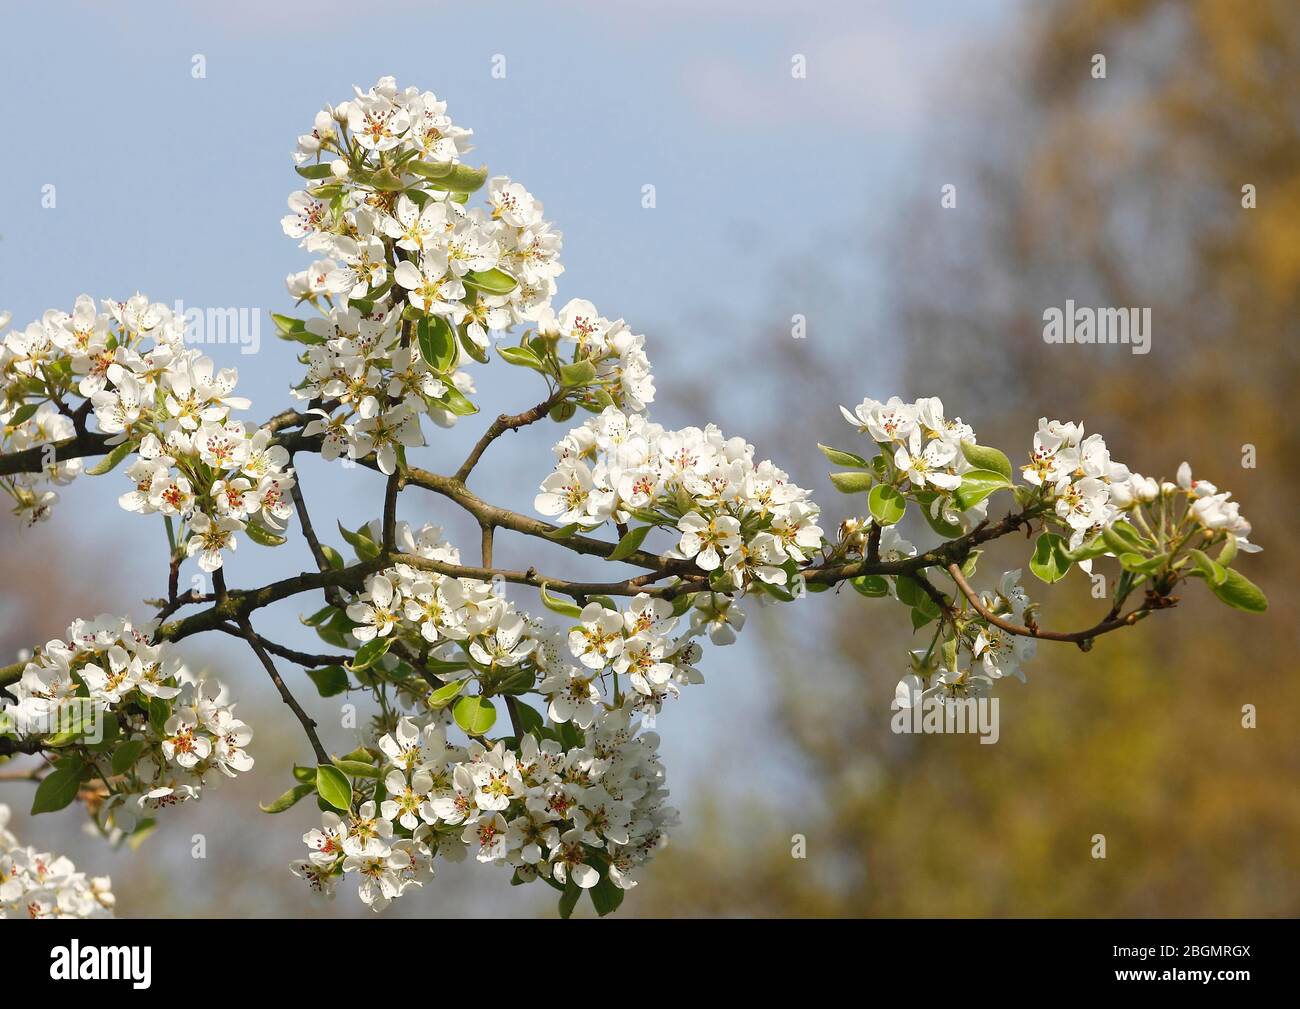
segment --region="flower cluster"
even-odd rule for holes
[[[1111,501],[1112,485],[1126,483],[1132,476],[1127,466],[1112,461],[1103,438],[1096,433],[1085,437],[1082,424],[1051,421],[1041,417],[1034,439],[1030,461],[1022,467],[1025,483],[1042,489],[1052,502],[1055,514],[1070,529],[1069,546],[1075,548],[1113,522],[1120,510]]]
[[[308,345],[302,358],[309,371],[294,395],[316,402],[306,434],[324,436],[326,458],[375,455],[382,470],[392,473],[400,450],[423,444],[422,416],[444,427],[476,409],[469,398],[476,390],[465,363],[488,360],[489,336],[531,323],[536,329],[502,356],[580,390],[574,396],[595,408],[614,401],[638,410],[653,398],[653,382],[642,342],[622,321],[602,319],[588,302],[573,300],[556,314],[551,305],[560,272],[561,235],[543,216],[543,205],[519,183],[464,166],[470,132],[452,124],[443,101],[416,88],[398,89],[392,78],[383,78],[372,88],[318,114],[313,132],[298,139],[298,172],[316,184],[292,194],[282,229],[321,259],[286,280],[292,296],[319,309],[320,316],[306,321],[276,317],[284,337]],[[561,376],[557,346],[571,343],[569,364],[582,366]],[[486,184],[484,206],[468,206],[468,195]]]
[[[867,435],[880,450],[874,470],[881,483],[911,495],[922,505],[929,520],[962,530],[968,529],[984,518],[988,507],[984,500],[967,507],[955,493],[961,487],[964,475],[976,469],[963,450],[963,443],[973,444],[977,441],[973,429],[959,418],[946,418],[942,401],[936,397],[921,398],[909,404],[895,396],[884,403],[866,397],[851,411],[846,407],[840,406],[841,415],[861,434]]]
[[[1034,657],[1037,643],[1031,638],[1014,635],[978,615],[959,621],[955,636],[938,648],[939,636],[929,649],[913,651],[910,656],[911,671],[902,677],[896,687],[894,704],[899,708],[915,708],[932,696],[946,701],[977,697],[990,693],[996,681],[1009,676],[1025,681],[1022,665]],[[1020,583],[1021,569],[1003,573],[996,591],[980,593],[982,602],[993,614],[1020,621],[1033,609],[1028,596]]]
[[[580,889],[592,889],[603,880],[623,891],[635,886],[634,871],[667,842],[666,830],[676,823],[676,811],[665,804],[664,771],[658,757],[658,736],[631,720],[625,708],[606,710],[590,727],[584,743],[566,748],[550,730],[529,731],[515,746],[471,739],[465,747],[448,742],[446,723],[436,715],[415,719],[404,717],[377,741],[383,773],[381,799],[370,798],[343,816],[326,811],[321,827],[303,835],[311,854],[291,867],[319,891],[332,895],[339,879],[356,872],[361,899],[376,911],[432,876],[435,855],[459,862],[472,850],[478,861],[512,867],[519,883],[543,878],[561,890],[571,881]]]
[[[198,797],[204,785],[252,769],[254,759],[245,751],[252,737],[252,728],[237,718],[221,683],[192,674],[169,643],[153,643],[150,627],[137,628],[125,619],[106,615],[72,623],[64,639],[51,640],[27,664],[19,681],[10,689],[16,699],[0,710],[4,723],[18,736],[54,737],[67,747],[71,763],[59,768],[84,779],[101,777],[95,804],[101,828],[129,833],[158,809]],[[112,774],[106,777],[95,755],[103,750],[113,753]]]
[[[41,852],[32,847],[19,845],[18,840],[7,828],[11,813],[7,805],[0,803],[0,918],[100,918],[112,916],[115,901],[109,877],[87,877],[65,856]]]
[[[52,309],[22,330],[7,333],[0,348],[0,373],[6,385],[0,409],[5,451],[47,447],[43,471],[4,479],[4,485],[15,501],[15,511],[31,523],[47,518],[58,496],[45,483],[66,483],[83,470],[79,460],[58,461],[57,444],[84,431],[91,412],[111,451],[90,473],[104,473],[134,452],[135,456],[125,471],[134,488],[118,498],[123,509],[142,514],[160,513],[183,524],[178,539],[206,572],[222,567],[223,551],[235,549],[239,531],[262,543],[276,543],[291,511],[288,495],[293,479],[286,450],[271,444],[272,433],[230,418],[230,411],[248,409],[248,400],[232,395],[238,377],[234,369],[216,369],[211,359],[184,345],[185,320],[166,306],[138,294],[123,302],[106,300],[99,309],[88,295],[79,296],[71,313]]]
[[[626,704],[630,709],[652,715],[685,684],[703,682],[694,664],[701,656],[695,637],[708,633],[716,643],[730,643],[744,618],[726,596],[702,593],[695,599],[690,622],[676,638],[672,632],[686,612],[666,601],[638,593],[622,612],[609,600],[591,602],[581,611],[569,604],[557,604],[573,621],[567,632],[520,612],[497,584],[435,570],[459,562],[459,551],[441,538],[441,529],[427,525],[416,532],[399,522],[396,540],[407,560],[370,577],[345,610],[348,636],[371,649],[380,670],[400,665],[400,653],[422,652],[441,680],[466,686],[472,678],[485,692],[519,693],[535,689],[545,702],[552,721],[587,729],[608,707]],[[607,676],[612,680],[607,704],[601,690]],[[633,689],[626,698],[620,690],[618,676]]]
[[[554,448],[557,464],[535,498],[536,510],[561,522],[593,529],[607,522],[626,523],[632,519],[673,528],[678,536],[677,547],[666,556],[692,560],[702,572],[720,572],[716,586],[723,591],[743,590],[755,581],[783,586],[797,566],[805,563],[822,545],[818,506],[771,461],[754,462],[754,447],[738,437],[727,438],[714,426],[669,431],[643,417],[611,406],[568,433]]]
[[[1217,486],[1208,481],[1193,479],[1189,462],[1183,462],[1177,471],[1176,482],[1160,482],[1136,473],[1129,474],[1128,479],[1110,486],[1110,501],[1117,510],[1128,512],[1136,508],[1156,504],[1162,501],[1182,498],[1187,504],[1186,517],[1211,536],[1220,533],[1231,539],[1234,551],[1259,552],[1262,548],[1250,542],[1251,524],[1240,512],[1239,504],[1231,499],[1231,492],[1219,492]]]

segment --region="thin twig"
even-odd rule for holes
[[[994,613],[986,606],[964,576],[959,565],[951,563],[947,569],[955,583],[977,612],[991,624],[1014,635],[1064,642],[1075,643],[1083,650],[1089,650],[1094,637],[1135,624],[1154,608],[1148,600],[1123,617],[1105,619],[1091,628],[1073,632],[1055,632],[1017,624]],[[1176,600],[1167,596],[1166,605],[1172,605]]]
[[[263,665],[280,694],[285,704],[289,706],[300,723],[309,739],[319,764],[329,764],[330,759],[316,732],[316,723],[306,714],[282,679],[271,658],[260,642],[259,637],[245,616],[239,622],[243,635]]]
[[[528,410],[515,415],[501,414],[492,423],[475,445],[466,459],[454,476],[455,480],[462,483],[467,479],[489,445],[504,433],[530,425],[545,417],[551,408],[562,399],[566,391],[561,387],[557,387],[545,400]]]

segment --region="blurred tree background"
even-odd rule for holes
[[[1068,645],[1041,645],[1027,684],[1001,687],[1001,741],[892,735],[887,707],[908,645],[903,610],[847,592],[799,621],[759,619],[771,662],[753,676],[776,691],[798,783],[772,800],[729,800],[726,765],[628,907],[649,915],[1294,915],[1300,912],[1300,751],[1295,726],[1300,690],[1295,677],[1297,544],[1285,536],[1300,490],[1295,399],[1300,288],[1300,7],[1289,1],[1070,0],[1029,6],[1023,36],[974,53],[953,79],[971,83],[961,137],[939,137],[886,246],[894,268],[885,298],[895,338],[908,346],[903,389],[864,385],[867,395],[939,395],[987,441],[1021,458],[1039,416],[1081,420],[1138,472],[1169,476],[1186,456],[1197,474],[1235,492],[1266,550],[1246,563],[1272,601],[1266,616],[1245,616],[1194,590],[1177,609],[1134,630],[1102,638],[1087,656]],[[1070,298],[1080,305],[1151,307],[1153,348],[1044,345],[1042,312]],[[878,337],[864,331],[858,360],[843,339],[832,355],[776,332],[770,340],[786,392],[843,388],[837,373],[862,374]],[[820,410],[818,427],[787,430],[759,415],[746,433],[777,460],[798,457],[812,438],[851,449],[853,433]],[[1076,572],[1055,588],[1041,619],[1050,627],[1086,626],[1099,612]],[[983,562],[986,571],[1027,564],[1028,544],[1004,544]],[[939,185],[957,185],[957,209],[940,209]],[[830,518],[849,513],[849,501],[821,496]],[[1092,78],[1093,54],[1106,55],[1107,78]],[[1244,704],[1257,706],[1258,728],[1242,727]],[[807,837],[807,859],[792,858],[793,835]],[[1092,858],[1093,834],[1106,835],[1106,859]],[[1258,468],[1243,467],[1243,445],[1256,447]],[[817,487],[814,461],[794,476]],[[1256,208],[1243,207],[1243,186],[1254,187]],[[808,286],[809,299],[837,296]]]
[[[1262,618],[1226,609],[1196,585],[1176,610],[1099,641],[1091,653],[1045,643],[1027,670],[1030,683],[1001,686],[1001,739],[893,735],[888,707],[911,642],[904,609],[845,590],[776,610],[754,607],[741,644],[706,655],[707,684],[677,702],[716,713],[716,756],[686,781],[670,754],[669,777],[684,823],[619,913],[652,916],[735,915],[1294,915],[1300,913],[1300,747],[1294,725],[1300,692],[1291,670],[1296,634],[1296,544],[1284,538],[1300,489],[1294,399],[1300,281],[1300,7],[1291,0],[1061,0],[1026,4],[990,38],[981,36],[926,97],[933,136],[906,164],[915,192],[845,225],[862,258],[830,263],[812,235],[789,233],[772,270],[771,304],[755,306],[763,328],[700,304],[693,332],[649,333],[661,389],[654,416],[671,426],[718,421],[728,434],[741,433],[818,495],[829,527],[866,504],[834,494],[813,441],[852,448],[855,437],[833,407],[871,397],[934,395],[1017,461],[1028,450],[1038,416],[1081,420],[1137,471],[1170,477],[1181,460],[1238,497],[1265,551],[1242,562],[1272,601]],[[77,818],[30,823],[25,782],[0,788],[25,841],[67,852],[87,871],[111,873],[125,915],[365,915],[348,886],[335,905],[320,905],[284,868],[309,817],[266,819],[255,806],[284,789],[284,766],[301,748],[270,685],[253,675],[240,682],[240,712],[258,727],[255,770],[201,804],[173,810],[166,829],[135,854],[71,835]],[[57,557],[10,523],[0,523],[1,648],[7,654],[62,632],[70,617],[116,606],[105,543],[72,543]],[[471,864],[442,867],[428,892],[393,907],[398,916],[555,912],[549,889],[505,887],[502,873]],[[1042,313],[1065,304],[1151,308],[1153,350],[1043,344]],[[1053,589],[1040,619],[1048,627],[1081,627],[1099,615],[1085,578],[1075,572]],[[984,586],[994,570],[1027,565],[1027,542],[1002,542],[983,559]],[[728,706],[739,697],[765,699],[752,725]],[[807,340],[769,320],[808,316]],[[207,838],[207,862],[195,873],[189,838]],[[855,329],[828,333],[825,318],[861,318]],[[956,209],[939,206],[943,184],[957,186]],[[1258,728],[1242,727],[1244,704],[1257,706]],[[1092,858],[1094,834],[1106,835],[1106,859]],[[1255,446],[1258,468],[1242,467],[1245,444]],[[1092,77],[1095,53],[1106,56],[1106,78]],[[796,199],[837,199],[812,185]],[[806,839],[806,858],[791,857],[795,834]],[[709,364],[727,369],[721,397]],[[929,545],[929,531],[909,525],[915,543]],[[194,644],[191,665],[204,667],[204,644]],[[1253,186],[1255,209],[1244,208],[1242,186]]]

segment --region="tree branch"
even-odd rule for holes
[[[1075,643],[1084,651],[1090,650],[1094,637],[1125,627],[1134,625],[1148,613],[1157,608],[1150,598],[1125,616],[1116,618],[1108,617],[1089,629],[1073,632],[1052,632],[1033,626],[1025,626],[1017,624],[993,613],[981,600],[964,576],[959,565],[953,563],[946,568],[955,583],[976,611],[991,624],[1014,635],[1064,642]],[[1177,601],[1171,597],[1161,597],[1166,599],[1165,605],[1172,605]]]
[[[315,730],[316,724],[301,707],[281,677],[272,660],[260,642],[259,637],[245,616],[239,622],[242,635],[248,642],[267,672],[280,694],[285,704],[289,706],[300,723],[309,739],[319,764],[329,764],[330,759]]]
[[[544,418],[551,408],[564,397],[566,390],[558,387],[545,400],[532,408],[515,415],[501,414],[492,423],[484,434],[475,445],[464,462],[454,475],[456,481],[464,483],[490,444],[507,431],[512,431],[532,424]]]

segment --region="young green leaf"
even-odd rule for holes
[[[261,545],[274,547],[282,545],[288,541],[285,536],[275,533],[256,523],[249,522],[245,529],[250,540]]]
[[[37,786],[31,809],[31,815],[60,810],[70,804],[77,796],[80,785],[80,768],[76,766],[64,766],[53,771],[44,777]]]
[[[602,873],[598,882],[589,891],[594,908],[599,916],[603,917],[615,911],[621,904],[625,895],[625,891],[610,880],[607,873]]]
[[[868,497],[868,508],[873,518],[881,527],[896,524],[904,515],[907,503],[906,498],[894,488],[883,484],[878,484],[872,488]]]
[[[307,670],[307,675],[313,681],[321,697],[331,697],[345,692],[349,686],[349,679],[346,671],[342,665],[331,665],[326,667]]]
[[[1229,606],[1251,613],[1261,613],[1267,610],[1268,602],[1263,592],[1247,578],[1234,569],[1228,568],[1223,583],[1216,585],[1213,581],[1209,582],[1211,589],[1218,598]]]
[[[1221,585],[1227,580],[1227,569],[1223,566],[1210,558],[1204,553],[1197,549],[1191,549],[1189,554],[1200,573],[1206,577],[1212,585]]]
[[[426,315],[421,317],[416,327],[417,342],[423,359],[436,372],[445,373],[454,365],[457,357],[457,349],[456,336],[446,319],[438,315]]]
[[[348,811],[351,805],[352,788],[348,778],[342,771],[331,765],[322,764],[317,767],[316,782],[316,790],[325,803],[341,811]]]
[[[596,370],[591,361],[585,359],[562,365],[559,370],[559,375],[562,386],[569,388],[580,387],[588,384],[596,378]]]
[[[975,506],[997,490],[1010,486],[1011,482],[1008,476],[995,470],[981,469],[974,469],[963,475],[961,484],[953,494],[959,510],[965,511]]]
[[[477,289],[489,295],[499,296],[508,294],[517,287],[517,280],[497,267],[486,271],[468,271],[462,279],[466,286]]]
[[[546,371],[545,366],[535,352],[530,347],[516,346],[512,347],[498,345],[497,350],[501,357],[513,365],[526,367],[539,371]]]
[[[379,778],[383,770],[369,762],[344,758],[334,758],[332,762],[334,767],[351,777]]]
[[[488,731],[495,723],[497,714],[493,701],[478,695],[460,697],[453,709],[453,716],[458,726],[469,735],[481,735]]]
[[[828,460],[835,465],[862,468],[868,468],[870,464],[863,458],[853,453],[818,443],[818,447]]]
[[[436,710],[445,707],[460,694],[470,680],[466,678],[448,683],[432,691],[426,698],[426,704],[432,709]]]
[[[367,669],[380,659],[388,650],[392,642],[391,637],[386,636],[374,638],[364,643],[357,651],[355,657],[349,666],[353,672]]]
[[[548,593],[545,582],[538,588],[544,606],[553,611],[569,617],[576,618],[580,617],[581,609],[575,604],[557,599]]]
[[[606,558],[610,561],[620,561],[638,551],[652,526],[639,526],[632,529],[622,537],[616,547]]]
[[[872,486],[873,478],[870,472],[855,471],[832,472],[829,478],[836,489],[846,494],[859,493],[866,491]]]
[[[273,814],[282,812],[290,808],[303,798],[317,790],[314,781],[310,783],[301,783],[293,787],[271,802],[266,804],[259,803],[259,809],[264,812]]]
[[[1030,570],[1041,580],[1048,583],[1053,583],[1061,579],[1068,571],[1072,564],[1066,553],[1065,541],[1060,535],[1053,533],[1043,533],[1037,539],[1033,556],[1030,562]]]
[[[136,446],[129,439],[114,447],[99,463],[86,470],[86,473],[93,476],[106,474],[115,468]]]
[[[962,441],[961,446],[963,454],[969,463],[977,469],[995,472],[1005,477],[1008,482],[1013,481],[1013,471],[1011,462],[1006,455],[999,450],[990,446],[981,446],[969,441]]]
[[[116,749],[111,760],[111,769],[113,774],[123,774],[133,766],[146,749],[148,744],[145,740],[130,740]]]
[[[876,598],[888,595],[888,583],[884,577],[876,575],[863,575],[851,579],[850,583],[855,590],[864,596]]]

